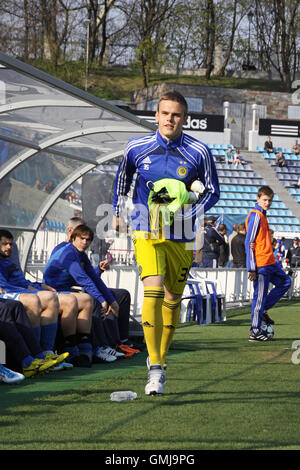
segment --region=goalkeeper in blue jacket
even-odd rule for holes
[[[142,323],[149,356],[147,360],[148,370],[148,381],[145,388],[145,395],[163,394],[166,378],[166,356],[179,320],[181,298],[193,260],[193,250],[195,234],[195,221],[215,204],[219,198],[219,185],[214,161],[208,146],[181,131],[187,120],[187,103],[183,96],[175,91],[170,91],[161,96],[156,114],[158,129],[155,133],[130,140],[127,146],[116,176],[113,202],[115,218],[115,226],[117,230],[120,224],[121,210],[124,199],[128,193],[135,174],[136,180],[133,197],[134,210],[132,216],[132,236],[135,247],[135,255],[141,279],[144,286],[144,298],[142,312]],[[205,188],[201,197],[190,205],[188,192],[194,180],[199,180]]]

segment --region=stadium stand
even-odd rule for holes
[[[208,144],[214,156],[218,173],[221,193],[220,200],[208,213],[213,215],[222,217],[224,223],[230,226],[234,223],[242,223],[246,217],[249,211],[255,204],[257,191],[260,186],[267,184],[263,177],[259,174],[249,162],[242,158],[242,165],[235,166],[231,163],[225,163],[220,152],[225,152],[228,147],[220,144]],[[288,165],[287,169],[275,166],[275,154],[266,154],[262,147],[257,147],[256,151],[261,153],[263,158],[267,160],[276,172],[277,178],[284,187],[288,188],[288,192],[294,197],[297,202],[300,202],[300,188],[293,188],[296,183],[300,175],[300,156],[297,156],[287,149],[283,149]],[[300,232],[300,223],[298,219],[282,200],[275,194],[272,209],[269,214],[269,222],[272,229],[278,232]],[[276,151],[281,150],[276,147]]]

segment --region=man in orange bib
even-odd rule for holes
[[[271,339],[261,330],[262,321],[271,324],[267,311],[284,295],[291,285],[291,279],[283,270],[274,257],[269,227],[266,215],[267,211],[271,206],[274,195],[273,190],[267,186],[262,186],[258,191],[257,198],[257,202],[255,206],[248,215],[245,222],[247,231],[245,242],[246,254],[246,262],[248,273],[248,278],[254,282],[254,289],[251,313],[251,325],[249,341],[267,341]],[[268,294],[269,282],[275,285]]]

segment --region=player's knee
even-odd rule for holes
[[[92,313],[94,303],[93,300],[92,296],[86,293],[85,292],[83,295],[84,296],[83,299],[85,307],[85,308],[88,312]]]
[[[64,311],[62,312],[77,313],[78,309],[78,306],[77,299],[74,295],[70,294],[62,294],[64,295],[59,295],[59,297],[60,309]]]
[[[43,302],[48,305],[52,305],[54,307],[58,308],[59,304],[58,296],[52,292],[50,291],[42,291],[42,297],[41,297]]]
[[[23,299],[24,306],[30,310],[33,314],[37,316],[41,314],[42,309],[40,300],[38,296],[34,294],[26,294],[26,297],[21,297],[21,302]]]

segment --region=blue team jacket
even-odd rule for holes
[[[191,241],[196,234],[185,231],[185,226],[194,227],[195,221],[197,217],[207,211],[218,201],[220,194],[218,179],[214,161],[209,149],[205,144],[190,136],[183,133],[176,139],[167,142],[158,132],[138,138],[131,139],[126,147],[124,155],[118,169],[115,181],[113,204],[115,216],[122,216],[122,205],[125,197],[129,192],[135,173],[137,174],[133,196],[133,202],[135,209],[131,216],[133,230],[150,231],[148,203],[149,189],[146,184],[149,180],[154,182],[164,178],[171,178],[183,181],[188,189],[195,179],[200,179],[205,187],[205,191],[202,197],[196,204],[190,205],[188,209],[175,215],[174,222],[182,224],[182,235],[178,238],[171,226],[170,238],[179,241]]]
[[[68,290],[73,286],[79,286],[83,287],[85,291],[101,303],[105,301],[105,300],[110,304],[116,300],[103,281],[97,275],[85,252],[80,252],[74,247],[72,243],[63,243],[61,247],[57,247],[53,251],[44,270],[44,277],[43,282],[59,291],[64,291]]]
[[[41,283],[31,282],[25,278],[23,273],[16,264],[9,259],[0,259],[0,285],[5,291],[9,293],[14,292],[26,293],[31,292],[27,287],[32,287],[37,290],[42,290]]]

